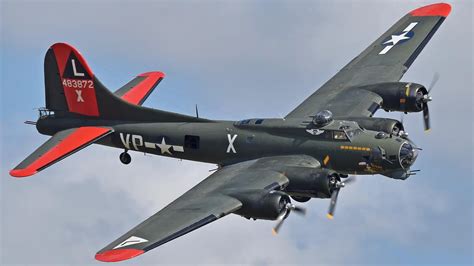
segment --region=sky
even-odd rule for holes
[[[283,117],[333,75],[402,16],[413,9],[433,2],[423,1],[117,1],[2,1],[0,5],[1,40],[0,45],[0,116],[0,170],[0,265],[100,265],[93,257],[97,251],[163,207],[209,175],[214,165],[132,153],[132,163],[126,167],[118,161],[120,150],[93,145],[32,177],[16,179],[7,175],[9,171],[48,138],[22,122],[37,119],[36,108],[44,106],[43,58],[48,47],[56,42],[68,42],[80,50],[99,79],[112,91],[142,72],[158,70],[168,74],[146,102],[146,106],[192,115],[196,103],[203,118],[235,120],[257,117]],[[429,134],[423,132],[422,113],[404,115],[404,122],[411,139],[423,149],[414,166],[422,172],[402,182],[378,175],[360,177],[340,194],[335,220],[325,219],[329,200],[314,199],[307,203],[308,214],[304,217],[290,215],[277,237],[271,235],[272,221],[249,221],[236,215],[231,215],[120,265],[221,264],[257,265],[301,264],[322,265],[351,264],[403,265],[426,264],[452,265],[473,263],[473,88],[473,4],[469,1],[449,1],[454,9],[402,79],[428,85],[436,72],[440,74],[440,79],[433,91],[430,106],[432,129]],[[400,114],[380,111],[376,115],[400,118]]]

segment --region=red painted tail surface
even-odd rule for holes
[[[120,110],[133,109],[127,104],[132,104],[136,110],[131,112],[138,112],[137,107],[143,103],[153,90],[164,77],[164,73],[160,72],[148,72],[139,75],[114,93],[110,92],[97,78],[80,52],[71,45],[64,43],[57,43],[52,45],[46,54],[45,63],[46,108],[63,114],[72,113],[92,117],[99,117],[109,119],[120,119],[117,113],[131,113]],[[130,119],[128,116],[123,118]]]
[[[42,145],[18,165],[14,169],[10,171],[10,175],[16,177],[24,177],[33,175],[42,170],[78,151],[106,136],[113,132],[112,128],[102,127],[81,127],[61,131],[57,133]]]
[[[70,112],[88,116],[99,116],[99,112],[94,81],[94,74],[81,54],[73,47],[64,43],[57,43],[50,47],[53,51],[59,73],[61,86],[64,92],[69,113]]]
[[[155,71],[140,74],[114,93],[107,89],[99,80],[93,72],[80,52],[71,45],[64,43],[56,43],[50,47],[46,54],[44,66],[45,74],[46,108],[55,112],[56,117],[67,117],[80,115],[93,118],[100,118],[106,120],[139,121],[166,122],[182,122],[203,121],[205,120],[189,116],[143,107],[141,106],[153,90],[164,77],[164,73]]]

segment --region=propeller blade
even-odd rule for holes
[[[428,106],[427,104],[424,104],[423,109],[423,115],[424,125],[425,131],[429,131],[431,129],[430,124],[430,118]]]
[[[354,176],[352,176],[350,177],[345,180],[344,181],[344,185],[347,185],[355,182],[356,181]]]
[[[272,231],[273,235],[277,235],[285,219],[286,218],[281,217],[281,218],[277,220],[277,223],[273,229],[272,227]]]
[[[438,72],[435,72],[432,80],[427,90],[428,92],[429,94],[430,92],[436,84],[438,81],[440,76]]]
[[[300,215],[304,215],[302,216],[306,215],[306,208],[299,206],[292,205],[294,206],[291,210]]]
[[[344,180],[344,184],[346,185],[352,183],[356,181],[356,177],[355,176],[352,176],[348,177],[348,178]]]
[[[331,199],[329,208],[327,216],[329,219],[333,219],[336,205],[338,196],[340,189],[341,188],[336,188],[338,189],[334,189],[331,195]]]
[[[277,235],[279,230],[283,223],[283,222],[292,211],[300,215],[305,215],[306,213],[306,209],[303,207],[297,206],[291,203],[287,203],[285,207],[287,212],[286,214],[284,213],[283,212],[277,220],[277,223],[275,227],[273,228],[272,229],[272,233],[275,235]]]

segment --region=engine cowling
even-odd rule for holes
[[[242,207],[234,213],[248,218],[270,220],[276,220],[279,216],[288,216],[288,211],[286,205],[291,202],[290,197],[286,194],[280,191],[271,191],[269,192],[265,190],[255,190],[244,193],[240,193],[237,195],[232,195],[242,202]]]
[[[369,130],[375,131],[384,132],[388,134],[398,135],[400,132],[405,131],[403,124],[399,121],[394,119],[386,118],[363,117],[356,117],[352,118],[348,118],[348,120],[354,121],[358,123],[362,128]]]
[[[340,176],[336,173],[332,171],[325,169],[319,169],[300,167],[294,167],[296,168],[286,169],[285,174],[289,180],[289,185],[285,188],[285,192],[292,196],[299,197],[326,198],[330,198],[333,190],[333,186],[331,185],[334,180],[340,180]]]
[[[423,85],[415,83],[399,82],[391,82],[387,83],[381,83],[360,87],[363,89],[371,91],[380,95],[383,100],[381,107],[387,111],[414,112],[419,112],[423,110],[424,105],[426,102],[425,98],[429,97],[427,89]]]

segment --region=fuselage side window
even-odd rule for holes
[[[198,149],[199,149],[200,143],[200,138],[199,136],[189,135],[185,135],[185,148]]]

